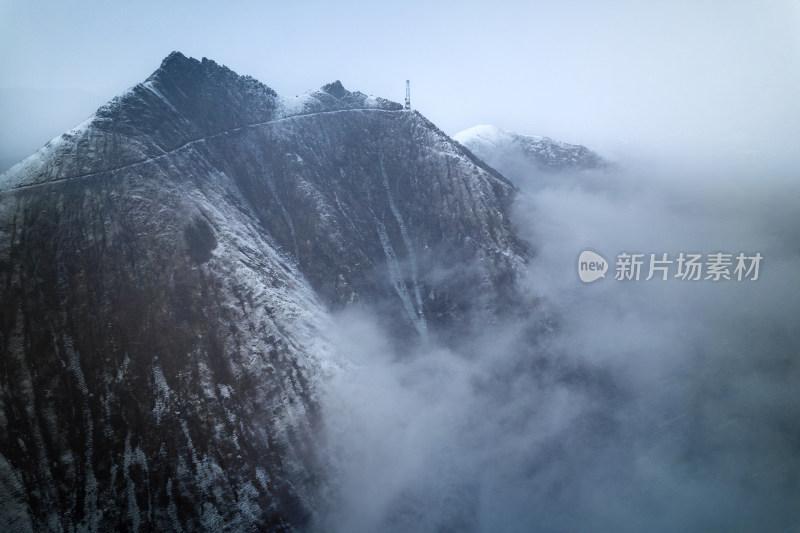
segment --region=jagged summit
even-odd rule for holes
[[[173,52],[163,60],[159,69],[144,82],[145,87],[163,92],[172,103],[176,97],[179,101],[189,87],[189,96],[201,100],[205,97],[224,91],[231,93],[225,96],[233,96],[238,106],[262,102],[264,115],[250,118],[257,121],[291,116],[297,114],[315,113],[351,109],[371,109],[398,110],[402,109],[401,104],[377,97],[367,95],[361,92],[347,90],[339,79],[327,84],[318,89],[294,98],[279,98],[274,90],[250,76],[242,76],[224,66],[206,58],[199,61],[185,56],[179,52]],[[176,94],[165,94],[170,91],[161,87],[174,87]],[[254,100],[247,103],[242,100]]]
[[[144,84],[152,83],[159,86],[167,87],[173,85],[183,89],[195,87],[199,92],[210,91],[224,87],[228,90],[259,96],[266,99],[273,98],[278,95],[272,89],[250,76],[238,74],[223,65],[204,57],[200,60],[187,57],[180,52],[174,51],[165,58],[158,69],[146,80]]]
[[[192,124],[195,134],[208,134],[267,120],[274,119],[277,95],[274,90],[250,76],[242,76],[226,67],[206,58],[199,61],[185,56],[179,52],[173,52],[164,59],[160,67],[146,80],[132,89],[118,104],[124,106],[137,106],[143,103],[158,107],[167,107],[162,111],[179,116],[170,118]],[[153,95],[162,102],[152,101]]]
[[[52,140],[35,154],[2,175],[0,182],[9,187],[23,187],[108,171],[154,159],[180,147],[209,137],[298,115],[361,109],[392,111],[402,110],[402,105],[382,98],[346,90],[338,80],[298,97],[279,97],[274,90],[250,76],[243,76],[207,58],[196,60],[176,51],[168,55],[151,76],[101,107],[81,125]],[[70,156],[78,146],[93,146],[101,150],[95,157],[77,159]],[[100,145],[92,140],[109,134],[114,134],[118,142]],[[74,166],[78,160],[85,161],[82,166]],[[52,165],[54,159],[63,164]]]
[[[182,52],[176,50],[167,55],[162,61],[160,68],[164,68],[167,65],[174,61],[180,62],[185,61],[190,61],[190,59],[185,56]]]
[[[347,90],[340,81],[336,80],[323,86],[319,90],[315,90],[293,98],[282,98],[283,110],[286,115],[326,112],[360,109],[374,109],[388,111],[401,111],[403,108],[401,104],[386,99],[365,94],[361,92]]]
[[[340,81],[336,80],[334,82],[327,84],[322,87],[322,91],[323,91],[337,98],[341,98],[352,93],[345,89]]]
[[[159,69],[155,72],[162,71],[180,70],[188,68],[199,62],[195,59],[189,58],[179,51],[173,51],[163,59]],[[206,57],[201,60],[206,62]],[[217,64],[215,62],[211,61],[211,63]]]

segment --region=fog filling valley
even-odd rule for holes
[[[338,531],[784,531],[800,525],[800,431],[800,332],[799,328],[800,188],[787,172],[719,161],[682,167],[622,161],[605,171],[586,171],[543,181],[523,166],[508,175],[522,189],[514,207],[514,225],[533,250],[523,288],[528,305],[515,320],[491,323],[450,349],[431,343],[408,352],[395,347],[366,310],[354,307],[336,316],[336,341],[348,361],[322,395],[325,427],[322,452],[331,459],[330,483],[324,485],[316,529]],[[647,262],[640,281],[615,281],[615,258],[621,252],[676,256],[681,252],[762,254],[759,280],[686,281],[674,278],[645,280]],[[597,251],[610,263],[606,278],[586,285],[577,278],[577,254],[586,249]]]

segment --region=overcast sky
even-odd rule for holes
[[[616,1],[525,2],[329,2],[87,1],[83,2],[0,0],[0,97],[5,98],[0,154],[11,151],[11,143],[29,134],[23,128],[39,128],[54,136],[67,127],[56,108],[75,107],[81,119],[103,102],[146,78],[173,49],[195,58],[209,57],[241,74],[250,74],[283,95],[296,95],[339,78],[347,88],[402,101],[407,77],[412,83],[412,104],[450,135],[477,124],[491,124],[521,133],[546,135],[612,152],[629,148],[666,151],[694,149],[772,157],[788,154],[800,143],[800,1]],[[10,88],[72,90],[66,104],[35,110],[36,94],[19,104]]]

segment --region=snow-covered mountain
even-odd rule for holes
[[[452,137],[483,160],[516,183],[547,184],[567,172],[571,172],[602,169],[608,164],[601,156],[581,145],[575,145],[557,141],[547,137],[521,135],[488,125],[479,125],[458,133]]]
[[[278,529],[308,522],[321,469],[312,444],[319,416],[317,383],[340,370],[336,347],[328,341],[329,311],[356,304],[372,311],[391,332],[409,343],[453,339],[480,320],[500,315],[513,297],[515,277],[526,261],[525,249],[509,226],[508,211],[515,186],[420,115],[396,103],[346,90],[338,81],[298,98],[281,98],[267,86],[206,59],[198,61],[173,52],[152,76],[102,107],[88,120],[0,176],[0,483],[0,525],[9,530],[159,530]]]

